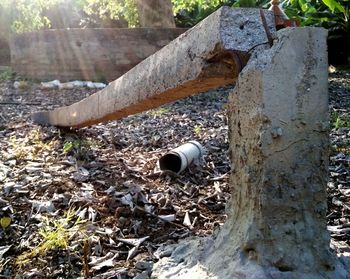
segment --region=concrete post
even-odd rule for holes
[[[32,118],[36,123],[47,124],[64,127],[83,127],[106,121],[119,119],[126,116],[148,110],[184,97],[229,84],[234,82],[249,57],[249,51],[259,45],[267,43],[267,32],[275,38],[276,34],[273,14],[269,11],[264,11],[267,24],[265,28],[262,22],[259,9],[234,9],[227,7],[222,7],[204,20],[146,59],[102,90],[77,103],[51,111],[35,113]]]
[[[326,228],[326,191],[328,156],[328,108],[326,30],[314,28],[297,28],[280,30],[278,40],[271,49],[261,50],[253,56],[241,74],[229,100],[230,134],[232,170],[231,176],[232,198],[229,209],[228,221],[215,237],[196,240],[177,246],[171,257],[160,260],[154,272],[154,278],[218,278],[222,279],[241,278],[286,278],[349,278],[349,275],[330,249],[329,242],[330,238]]]

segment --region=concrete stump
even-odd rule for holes
[[[222,279],[241,278],[309,279],[314,278],[350,278],[349,270],[344,267],[330,248],[330,236],[326,229],[326,191],[328,156],[328,88],[326,39],[327,33],[324,29],[311,28],[281,29],[272,48],[256,51],[240,75],[229,101],[229,120],[232,170],[230,178],[232,197],[229,207],[227,223],[212,237],[184,241],[175,247],[170,257],[161,259],[156,265],[153,274],[153,278],[218,278]]]

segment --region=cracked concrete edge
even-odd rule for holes
[[[34,113],[31,118],[35,123],[52,125],[64,127],[82,127],[110,120],[118,119],[132,114],[141,112],[170,102],[191,95],[229,84],[234,82],[242,68],[248,60],[247,52],[257,45],[267,43],[266,31],[261,21],[259,9],[234,9],[227,7],[223,7],[183,34],[163,48],[143,61],[121,77],[111,83],[104,89],[81,101],[66,107],[57,108],[52,111]],[[267,20],[270,33],[276,36],[273,13],[264,9],[264,13]]]

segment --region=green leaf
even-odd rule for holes
[[[66,142],[63,147],[63,151],[66,153],[68,153],[74,146],[73,142],[69,142],[71,141],[67,142]]]
[[[298,0],[299,5],[302,11],[305,12],[307,8],[307,4],[306,0]]]
[[[323,3],[333,12],[335,12],[337,10],[343,13],[345,12],[345,8],[344,6],[340,4],[341,3],[335,0],[322,0]]]
[[[6,229],[11,223],[12,219],[9,217],[4,217],[0,218],[0,225],[2,229]]]
[[[255,7],[256,5],[256,1],[252,0],[238,0],[237,2],[240,8],[241,7]]]

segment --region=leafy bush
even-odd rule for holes
[[[15,0],[0,0],[0,13],[2,26],[6,26],[4,20],[9,21],[13,31],[18,32],[23,32],[41,29],[50,27],[50,18],[46,16],[48,10],[54,10],[60,5],[68,6],[74,9],[80,10],[83,15],[84,25],[88,26],[99,21],[104,22],[111,20],[127,21],[129,27],[133,27],[138,26],[138,15],[135,0]],[[350,0],[286,0],[281,4],[287,15],[300,21],[302,26],[321,26],[330,30],[330,36],[346,37],[350,42],[349,5]],[[270,5],[268,0],[171,0],[173,5],[174,13],[177,25],[181,27],[191,27],[219,8],[224,5],[236,7],[261,7],[266,8]]]
[[[312,26],[323,27],[329,30],[329,40],[338,39],[344,40],[341,43],[335,42],[330,45],[330,57],[338,56],[337,61],[343,63],[349,55],[350,43],[350,27],[349,16],[350,18],[349,6],[350,0],[287,0],[282,2],[282,7],[289,18],[298,20],[302,26]],[[212,1],[198,0],[173,0],[176,21],[178,26],[185,27],[191,27],[203,19],[221,6],[226,5],[234,7],[258,7],[267,8],[270,6],[269,1],[263,0],[221,0]]]
[[[335,129],[342,128],[350,128],[350,116],[346,115],[347,114],[342,114],[336,111],[332,111],[331,115],[330,116],[330,122],[331,128],[337,128]]]
[[[81,22],[86,25],[107,20],[118,20],[125,19],[131,28],[137,25],[138,19],[134,0],[15,0],[0,0],[0,13],[2,25],[0,29],[0,34],[2,29],[8,33],[9,29],[16,33],[20,33],[37,30],[51,28],[51,22],[49,14],[55,14],[56,11],[63,7],[70,7],[66,10],[73,12],[74,11],[80,11],[81,17]],[[66,26],[69,27],[80,27],[78,26]]]
[[[299,20],[302,26],[319,26],[327,28],[330,32],[330,36],[349,36],[350,27],[349,22],[349,0],[321,0],[323,1],[315,0],[308,1],[306,0],[289,0],[283,3],[283,7],[287,15],[291,18],[295,18]]]
[[[213,1],[203,0],[172,0],[174,7],[174,12],[177,25],[183,27],[192,27],[200,21],[219,8],[223,6],[240,7],[244,8],[248,7],[263,8],[269,8],[269,0],[217,0]]]
[[[15,75],[15,73],[10,69],[12,68],[9,68],[3,71],[0,71],[0,82],[11,80],[12,80]]]
[[[134,27],[138,26],[138,17],[136,5],[134,0],[83,0],[84,2],[81,6],[84,11],[90,19],[95,18],[95,19],[105,21],[110,19],[115,20],[125,20],[128,24],[129,27]]]
[[[15,2],[12,0],[2,0],[0,4],[0,8],[2,9],[3,13],[7,15],[9,22],[8,24],[14,32],[20,33],[35,30],[42,29],[49,26],[50,23],[47,17],[41,16],[44,9],[53,5],[59,0],[34,0],[18,0]]]

